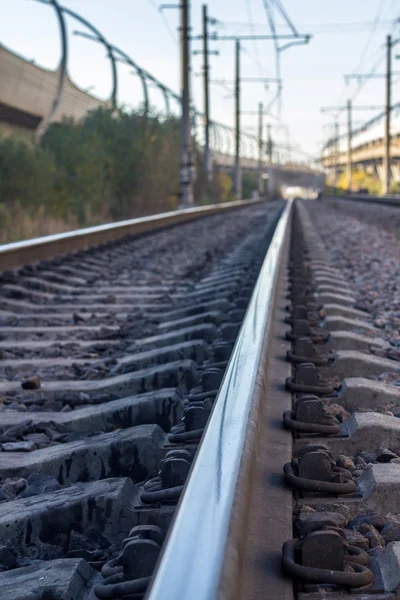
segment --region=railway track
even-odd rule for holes
[[[63,251],[98,243],[100,234],[116,241],[3,271],[0,285],[0,511],[1,597],[23,600],[34,598],[60,599],[142,597],[205,426],[282,205],[240,204],[226,208],[216,207],[183,211],[161,218],[143,219],[109,228],[59,237]],[[0,248],[2,266],[18,267],[29,254],[29,242]],[[30,251],[34,260],[49,255],[59,248],[55,239],[34,241]],[[131,570],[139,566],[139,574],[124,575],[120,569],[128,556]],[[138,238],[148,228],[160,230]],[[117,239],[130,231],[135,235]],[[200,215],[206,218],[189,222]]]
[[[329,598],[344,599],[356,594],[365,599],[399,598],[400,504],[399,387],[387,382],[400,382],[398,360],[392,360],[394,347],[381,338],[370,313],[356,307],[356,289],[332,263],[312,217],[316,206],[313,202],[295,205],[289,256],[285,249],[285,234],[277,228],[275,241],[281,244],[281,252],[274,255],[272,244],[247,314],[254,321],[258,306],[264,306],[264,322],[259,321],[260,338],[256,337],[250,320],[244,323],[234,357],[224,381],[213,416],[207,430],[149,594],[149,600],[180,598],[279,598],[313,600]],[[258,349],[246,365],[250,331]],[[256,303],[265,288],[264,271],[271,295]],[[207,488],[208,500],[201,497],[200,488]],[[238,397],[241,405],[241,425],[237,414]],[[201,524],[193,517],[201,510]],[[275,275],[270,267],[277,260]]]
[[[400,195],[376,196],[368,194],[360,194],[358,193],[348,194],[340,192],[336,195],[331,197],[332,200],[338,198],[357,203],[376,204],[399,207],[400,203]]]
[[[306,600],[346,598],[356,593],[365,600],[397,598],[400,587],[400,424],[400,388],[386,382],[400,379],[400,362],[393,359],[392,347],[380,337],[369,313],[356,308],[356,292],[332,262],[313,221],[313,202],[249,206],[209,217],[166,230],[161,220],[156,223],[157,233],[118,240],[122,233],[107,232],[115,242],[53,259],[54,247],[45,249],[48,260],[3,273],[0,284],[0,587],[4,598],[12,600],[192,599],[196,600],[274,598]],[[16,267],[26,262],[27,247],[0,249],[2,266]],[[78,248],[102,241],[89,235]],[[43,250],[37,243],[33,260],[39,259]],[[71,235],[62,249],[73,251]],[[384,382],[378,379],[382,373],[393,375]],[[164,225],[174,225],[171,215]]]

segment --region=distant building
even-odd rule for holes
[[[49,115],[58,89],[59,70],[52,71],[38,66],[0,45],[0,136],[12,134],[18,134],[33,140],[35,131],[42,120]],[[65,82],[62,100],[53,119],[56,122],[61,122],[66,116],[78,121],[88,112],[102,106],[107,107],[109,102],[100,100],[78,88],[67,76]]]

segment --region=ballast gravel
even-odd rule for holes
[[[310,213],[327,248],[332,265],[340,269],[344,277],[348,279],[357,299],[356,307],[368,311],[372,315],[374,324],[380,331],[382,336],[393,346],[393,358],[400,360],[400,210],[396,208],[327,199],[322,202],[314,202]]]

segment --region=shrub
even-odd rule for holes
[[[69,120],[52,124],[36,148],[22,140],[11,138],[0,140],[0,242],[9,241],[28,236],[42,235],[78,226],[85,226],[175,209],[179,202],[179,170],[180,124],[176,118],[161,119],[155,112],[145,117],[141,114],[100,109],[88,114],[79,124]],[[226,173],[215,168],[211,182],[207,182],[202,171],[202,150],[195,146],[194,154],[196,165],[195,197],[202,203],[232,200],[232,178]],[[244,191],[248,198],[256,185],[251,177],[244,177]]]

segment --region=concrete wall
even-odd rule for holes
[[[363,164],[382,163],[384,154],[384,144],[382,139],[378,139],[352,148],[352,165]],[[330,168],[335,161],[340,166],[347,166],[347,152],[341,152],[337,157],[332,154],[334,153],[326,154],[323,158],[322,163],[326,168]],[[400,134],[394,134],[391,139],[391,159],[395,161],[400,161]]]
[[[22,58],[0,45],[0,103],[15,110],[13,115],[7,114],[8,123],[18,124],[18,111],[41,118],[48,115],[53,104],[58,86],[58,71],[52,71],[41,68]],[[76,120],[81,119],[88,111],[93,110],[101,106],[107,106],[107,102],[98,99],[77,88],[67,76],[62,101],[53,120],[60,121],[65,117],[70,117]]]

